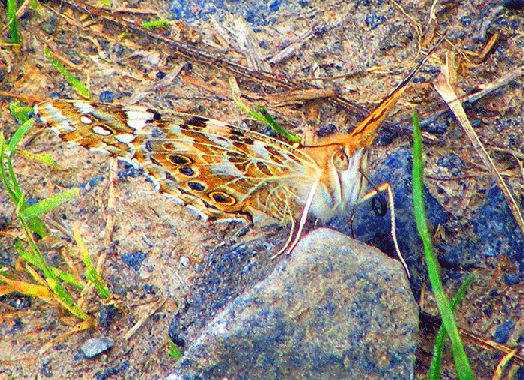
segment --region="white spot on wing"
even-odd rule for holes
[[[183,206],[185,203],[183,201],[176,197],[168,193],[163,193],[164,197],[165,196],[174,202],[175,204],[179,206]]]
[[[219,219],[214,222],[217,224],[222,224],[234,222],[238,222],[244,224],[244,225],[248,225],[246,219],[239,217],[233,217],[229,218]]]
[[[115,138],[119,141],[123,143],[128,144],[134,141],[135,137],[134,135],[130,134],[120,134],[115,136]]]
[[[35,105],[34,108],[35,113],[36,115],[40,115],[40,113],[41,113],[39,109],[40,107],[39,105]],[[47,120],[40,116],[40,118],[43,122],[47,123]]]
[[[107,129],[100,126],[95,126],[92,130],[94,133],[103,136],[107,136],[111,134],[111,131]]]
[[[53,127],[51,127],[50,130],[52,130],[56,135],[60,135],[61,133],[57,128]],[[46,122],[45,119],[42,119],[43,122],[47,124],[47,120]]]
[[[153,189],[157,192],[161,191],[160,190],[160,185],[158,181],[155,177],[151,176],[148,176],[148,178],[152,181],[153,185]],[[168,197],[170,196],[170,194],[164,193],[162,194]],[[174,198],[176,199],[179,201],[181,201],[177,199],[178,198]],[[182,204],[183,206],[183,201]]]
[[[137,119],[128,119],[127,123],[129,127],[133,128],[134,130],[139,131],[146,126],[146,122],[145,120]]]
[[[110,154],[108,151],[100,148],[91,147],[93,148],[89,148],[89,151],[95,153],[100,153],[106,155],[106,156]]]
[[[232,141],[224,138],[220,138],[219,136],[209,135],[207,136],[206,136],[209,140],[218,146],[225,148],[231,148],[232,146]]]
[[[259,140],[255,140],[252,145],[252,150],[256,153],[258,157],[265,159],[269,159],[270,155],[265,146],[264,142]]]
[[[177,136],[179,136],[181,133],[181,129],[178,123],[170,123],[168,127],[169,132]]]
[[[40,117],[42,121],[46,123],[55,127],[55,132],[58,131],[57,134],[69,133],[75,131],[75,128],[69,123],[68,119],[64,116],[60,110],[52,105],[52,103],[45,103],[41,105],[44,111],[44,112],[48,114],[48,118]],[[38,107],[39,106],[35,106],[35,113],[40,114]]]
[[[64,118],[65,119],[59,120],[55,120],[56,124],[57,123],[59,131],[61,131],[61,133],[65,133],[72,132],[76,130],[76,128],[72,127],[68,120]]]
[[[246,173],[244,173],[235,167],[235,165],[229,162],[222,162],[224,163],[213,165],[212,164],[211,169],[214,174],[221,175],[236,177],[241,177]]]
[[[73,105],[77,110],[79,113],[84,114],[94,113],[94,108],[90,104],[83,102],[77,102],[73,103]]]
[[[154,114],[145,110],[128,110],[127,113],[128,120],[127,122],[128,126],[138,131],[145,127],[147,121],[152,121],[154,117]]]
[[[92,123],[92,119],[87,117],[88,116],[81,116],[80,120],[81,120],[82,123],[86,124],[90,124]]]

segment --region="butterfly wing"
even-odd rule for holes
[[[125,107],[76,101],[54,101],[40,104],[37,108],[40,117],[54,129],[63,140],[81,145],[88,149],[102,151],[142,167],[154,180],[159,190],[194,210],[208,220],[231,219],[243,219],[249,222],[262,223],[274,221],[285,223],[300,212],[302,188],[311,186],[319,170],[314,161],[307,155],[285,143],[262,134],[214,120],[186,114],[170,112],[159,112],[141,107]]]

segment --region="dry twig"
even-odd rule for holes
[[[456,94],[450,84],[449,80],[450,76],[448,62],[441,67],[441,72],[435,85],[436,90],[445,101],[456,117],[477,153],[481,158],[484,164],[488,169],[499,187],[502,191],[506,200],[515,219],[521,230],[522,235],[524,236],[524,223],[521,212],[512,194],[501,176],[470,123],[460,101],[458,101]]]

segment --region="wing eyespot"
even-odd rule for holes
[[[206,184],[204,183],[193,181],[191,181],[187,183],[188,187],[195,191],[200,192],[202,192],[206,190],[207,188]]]
[[[186,166],[192,164],[193,162],[191,158],[178,154],[172,154],[168,156],[167,157],[168,161],[173,164],[176,165],[184,165]]]
[[[237,203],[237,200],[232,196],[222,191],[213,191],[208,194],[209,198],[215,202],[216,203],[227,206],[231,206]]]
[[[191,177],[195,175],[195,173],[193,169],[187,166],[185,166],[178,169],[180,173],[184,175],[184,176]]]

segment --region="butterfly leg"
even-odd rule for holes
[[[386,191],[388,195],[388,201],[390,206],[391,212],[391,233],[393,240],[396,252],[409,278],[410,276],[409,270],[407,265],[400,251],[396,235],[395,210],[394,202],[393,193],[390,183],[383,183],[377,188],[372,190],[365,194],[359,199],[359,203],[372,198],[380,192],[382,191]]]
[[[274,259],[284,253],[290,254],[298,243],[300,239],[303,228],[307,220],[307,216],[311,207],[315,193],[319,184],[319,180],[314,182],[314,183],[309,193],[301,215],[297,232],[294,235],[295,225],[294,220],[293,222],[291,231],[289,237],[284,246],[280,251],[271,258]]]
[[[281,255],[290,247],[292,242],[295,235],[295,229],[296,225],[295,221],[292,217],[291,220],[291,230],[285,244],[284,245],[276,254],[271,257],[271,260],[275,259]]]

